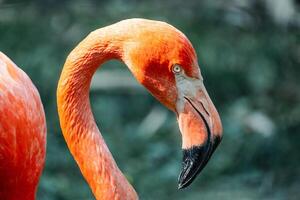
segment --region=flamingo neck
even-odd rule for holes
[[[92,77],[97,68],[104,62],[110,59],[122,59],[122,38],[115,35],[113,31],[104,28],[93,32],[84,39],[69,55],[64,66],[58,85],[57,93],[58,105],[58,111],[63,134],[71,153],[75,159],[84,177],[90,186],[93,193],[97,200],[111,199],[116,200],[122,199],[129,200],[134,200],[138,199],[136,192],[119,169],[110,152],[95,122],[91,109],[89,98],[89,90]]]

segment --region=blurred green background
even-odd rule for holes
[[[137,83],[122,63],[109,61],[94,77],[90,95],[94,114],[98,124],[120,168],[137,190],[141,200],[193,199],[296,199],[300,199],[300,38],[300,1],[286,0],[202,0],[181,1],[177,0],[154,1],[122,0],[101,1],[83,0],[68,1],[64,0],[0,0],[0,50],[6,54],[29,75],[39,90],[46,111],[48,130],[48,141],[46,166],[39,185],[38,200],[83,200],[94,199],[75,162],[68,151],[60,130],[56,108],[56,86],[65,59],[69,52],[91,31],[126,18],[140,17],[165,21],[175,26],[185,33],[195,47],[207,89],[221,116],[224,128],[224,138],[207,166],[190,187],[184,190],[177,190],[177,179],[181,164],[181,141],[175,115],[162,106]]]

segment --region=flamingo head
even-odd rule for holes
[[[134,75],[140,83],[146,87],[152,95],[158,99],[161,103],[176,113],[182,137],[182,145],[183,153],[182,170],[179,176],[178,184],[178,188],[183,188],[191,184],[194,179],[197,175],[205,166],[216,148],[220,142],[222,137],[222,125],[219,115],[206,90],[203,83],[203,79],[198,65],[196,53],[190,42],[185,35],[172,26],[162,22],[147,21],[135,31],[135,39],[125,44],[125,61]]]

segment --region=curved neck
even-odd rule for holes
[[[89,98],[89,90],[92,77],[97,68],[104,62],[110,59],[122,59],[122,38],[112,34],[114,31],[109,31],[105,28],[93,32],[89,35],[71,52],[66,61],[58,84],[57,95],[58,110],[62,131],[67,144],[79,167],[84,177],[89,184],[97,200],[112,199],[116,199],[134,200],[138,199],[137,195],[133,188],[128,182],[117,166],[95,122],[91,109]]]

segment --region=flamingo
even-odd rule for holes
[[[211,155],[221,140],[222,134],[222,126],[218,113],[206,91],[197,61],[197,57],[194,48],[185,35],[174,27],[164,22],[142,19],[127,19],[91,32],[68,56],[62,70],[57,89],[57,100],[60,123],[63,135],[70,151],[97,200],[135,200],[139,198],[136,192],[119,169],[110,152],[95,122],[91,109],[89,98],[89,90],[92,77],[99,66],[110,59],[117,59],[125,63],[136,79],[158,100],[168,108],[176,113],[182,137],[183,158],[181,171],[178,182],[178,188],[183,188],[188,186],[207,163]]]
[[[42,103],[38,92],[28,76],[19,68],[4,54],[0,51],[0,200],[34,200],[36,193],[39,180],[45,163],[46,143],[46,125],[45,116]]]

